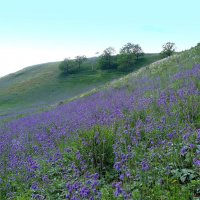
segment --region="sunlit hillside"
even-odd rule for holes
[[[72,200],[85,199],[91,200],[95,199],[112,200],[118,199],[155,200],[167,200],[171,199],[178,200],[200,199],[200,193],[200,85],[200,45],[191,49],[156,62],[146,66],[97,90],[70,101],[50,110],[16,119],[3,124],[0,128],[0,199],[68,199]]]

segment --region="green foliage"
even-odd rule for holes
[[[133,47],[133,51],[138,61],[139,57],[145,56],[144,55],[144,53],[140,45],[138,44],[134,44]]]
[[[29,199],[31,195],[31,191],[29,190],[27,191],[25,192],[27,193],[23,193],[19,194],[20,195],[16,197],[16,200],[25,200]]]
[[[151,187],[145,187],[144,185],[138,190],[134,190],[133,193],[134,199],[139,200],[160,200],[160,199],[167,200],[171,199],[174,200],[188,200],[192,198],[191,194],[188,187],[182,187],[176,183],[170,182],[167,186],[167,187],[161,184],[157,184]]]
[[[133,66],[136,61],[139,57],[139,56],[143,55],[143,53],[141,47],[139,45],[131,44],[133,43],[128,43],[126,44],[122,47],[120,51],[120,56],[119,54],[118,58],[117,62],[118,60],[119,69],[125,69],[130,67]]]
[[[59,64],[59,68],[62,73],[65,74],[65,75],[70,73],[70,69],[71,71],[74,66],[74,61],[70,60],[72,59],[66,58]]]
[[[108,48],[104,50],[102,55],[100,56],[99,61],[99,65],[100,69],[104,70],[107,69],[116,69],[117,67],[115,60],[115,56],[113,56],[115,53],[115,49],[111,47],[108,47]]]
[[[100,57],[99,61],[99,65],[101,69],[113,69],[126,70],[126,71],[132,67],[133,67],[137,60],[138,62],[139,58],[143,56],[144,54],[139,44],[126,43],[121,49],[119,55],[115,56],[112,55],[116,52],[115,51],[112,47],[110,47],[104,50],[103,54]]]
[[[117,59],[118,67],[119,70],[126,70],[134,66],[136,57],[134,54],[120,53],[122,54],[118,55]]]
[[[175,44],[176,43],[168,42],[166,43],[162,46],[163,50],[162,49],[161,56],[164,58],[170,56],[175,52]]]
[[[199,176],[197,174],[194,170],[188,169],[174,169],[176,170],[172,170],[171,172],[173,179],[180,181],[181,183],[185,183],[190,182],[194,179],[195,179]]]
[[[82,55],[84,56],[76,56],[75,61],[78,65],[79,70],[80,72],[80,67],[84,61],[85,62],[87,60],[86,56]]]
[[[110,128],[97,126],[92,129],[93,130],[85,131],[81,132],[78,137],[77,141],[77,149],[81,154],[87,162],[88,166],[91,166],[93,170],[103,176],[113,168],[114,162],[114,158],[113,147],[115,136],[114,132]]]
[[[104,186],[101,191],[102,193],[102,200],[115,200],[116,198],[114,195],[114,193],[113,188],[109,185],[104,185]]]

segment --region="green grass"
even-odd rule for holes
[[[80,72],[73,73],[66,76],[61,75],[58,66],[60,62],[56,62],[48,63],[32,66],[11,74],[0,79],[0,116],[3,116],[12,113],[24,110],[28,108],[37,108],[45,107],[49,105],[58,103],[65,100],[69,99],[98,87],[115,79],[122,77],[127,74],[153,62],[160,59],[159,54],[145,54],[144,58],[140,58],[133,68],[130,69],[125,72],[115,70],[103,71],[99,69],[96,64],[96,59],[93,58],[84,63],[82,67]],[[95,66],[93,70],[92,71],[92,66]]]

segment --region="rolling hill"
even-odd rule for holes
[[[15,199],[19,200],[30,199],[51,199],[120,200],[125,199],[130,200],[134,199],[139,200],[166,200],[170,199],[177,200],[196,200],[200,198],[200,114],[200,45],[191,49],[158,61],[120,78],[93,92],[91,91],[74,100],[45,111],[26,116],[3,123],[0,130],[0,199]]]
[[[0,116],[5,117],[10,114],[14,115],[21,112],[24,113],[27,108],[31,108],[34,110],[40,108],[46,107],[51,104],[59,103],[59,102],[73,97],[109,82],[115,79],[123,76],[131,72],[129,71],[125,72],[121,72],[116,70],[109,71],[96,69],[92,70],[92,66],[96,66],[97,58],[91,58],[83,64],[80,72],[78,73],[71,74],[67,76],[62,76],[58,68],[59,62],[48,63],[32,66],[11,74],[0,79]],[[139,60],[135,66],[130,70],[132,71],[136,70],[142,67],[155,61],[160,59],[159,54],[145,54],[145,56]]]

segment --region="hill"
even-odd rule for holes
[[[170,199],[179,200],[199,199],[200,195],[200,111],[200,45],[191,49],[151,64],[110,83],[94,92],[89,92],[74,100],[58,106],[53,109],[13,120],[3,124],[0,128],[0,199],[51,199],[120,200],[125,199],[130,200],[134,199],[139,200],[166,200]]]
[[[123,76],[137,69],[153,62],[160,59],[159,54],[146,54],[143,58],[139,59],[139,60],[133,68],[125,72],[121,72],[116,70],[110,71],[96,69],[92,70],[92,66],[96,66],[97,58],[90,58],[82,67],[80,72],[71,74],[67,76],[62,76],[58,68],[59,62],[47,63],[28,67],[15,73],[11,74],[0,79],[0,116],[5,116],[12,113],[12,114],[22,112],[29,108],[35,109],[43,107],[47,107],[48,105],[57,103],[60,101],[68,99],[73,97],[109,82],[110,81]]]

